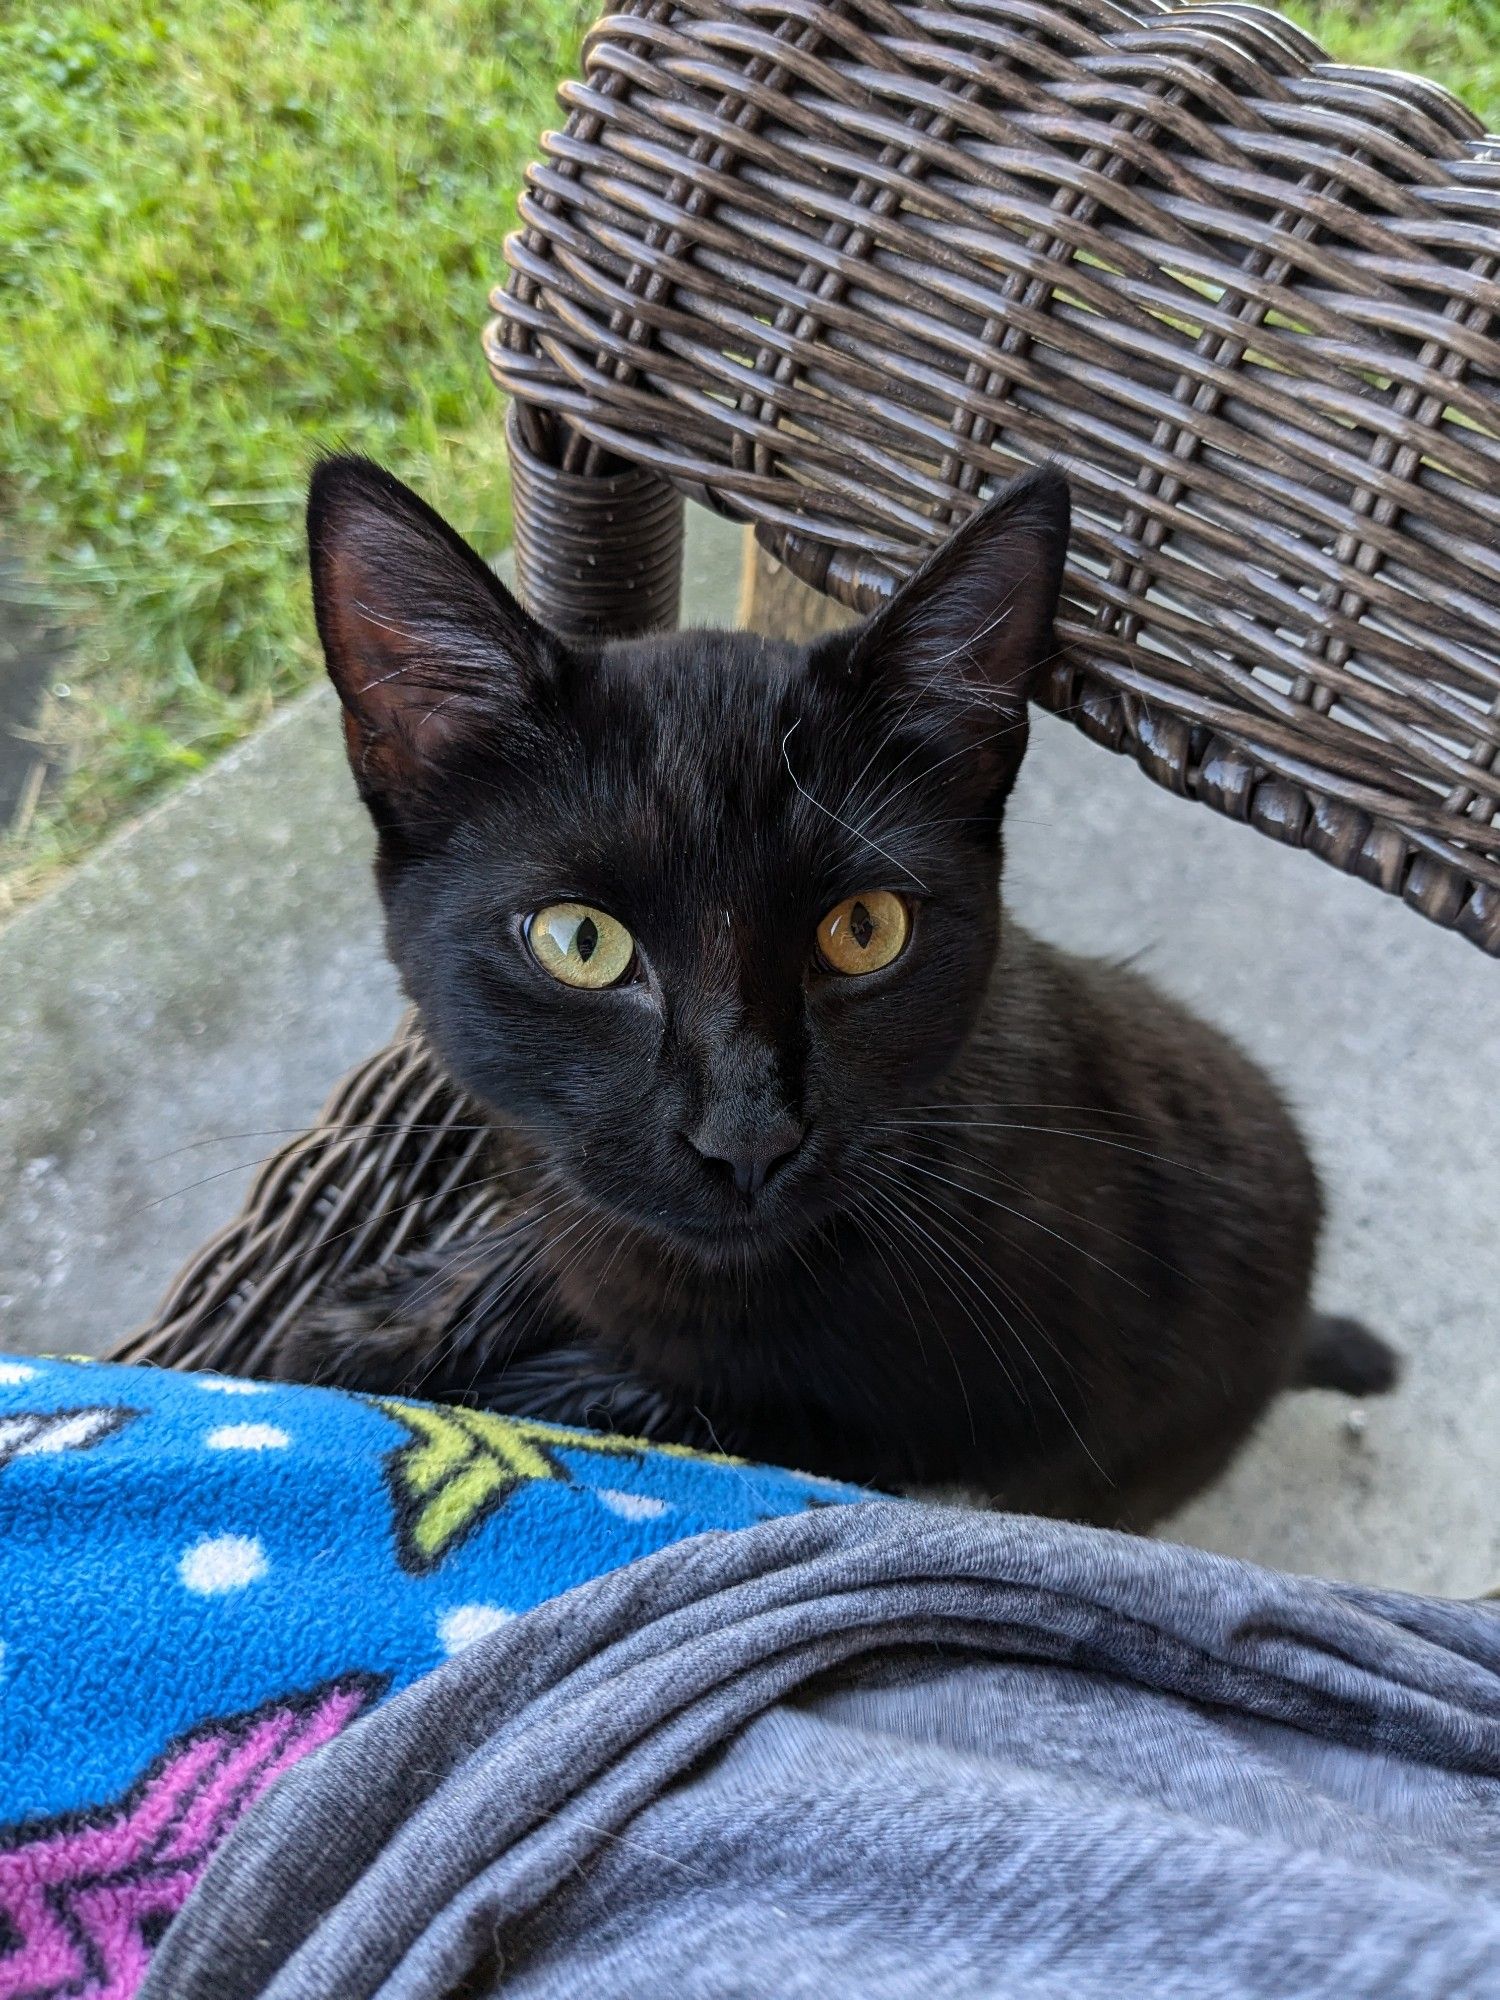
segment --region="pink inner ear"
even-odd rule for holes
[[[503,713],[511,727],[547,657],[547,640],[477,554],[416,495],[364,460],[331,458],[319,467],[312,482],[308,520],[314,603],[329,674],[343,702],[348,755],[366,795],[420,787],[458,746],[482,743]]]
[[[395,683],[412,652],[411,635],[402,632],[396,619],[385,620],[368,607],[372,593],[369,563],[348,547],[340,547],[325,556],[322,598],[329,669],[347,705],[364,710],[369,724],[378,728],[387,718],[376,711],[392,711],[402,705]]]
[[[346,751],[360,786],[397,790],[411,785],[421,764],[441,749],[457,720],[454,690],[433,684],[438,677],[426,671],[432,647],[420,632],[404,628],[397,614],[382,615],[380,586],[367,553],[346,544],[325,552],[322,567],[322,622],[328,668],[342,700]]]

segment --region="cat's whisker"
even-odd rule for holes
[[[243,1160],[170,1190],[165,1194],[152,1198],[128,1213],[133,1216],[147,1213],[173,1200],[179,1199],[222,1178],[264,1166],[276,1157],[275,1152],[249,1160]],[[529,1162],[512,1168],[497,1170],[480,1177],[499,1181],[528,1170]],[[478,1184],[470,1181],[466,1186]]]
[[[1115,1232],[1104,1229],[1079,1213],[1027,1189],[1022,1182],[962,1158],[954,1158],[951,1148],[944,1148],[935,1156],[955,1171],[975,1174],[979,1179],[991,1181],[1069,1219],[1095,1228],[1134,1253],[1152,1255]],[[1086,1307],[1093,1305],[1087,1293],[1045,1256],[1022,1240],[1012,1239],[1007,1243],[1007,1252],[1023,1258]],[[898,1154],[882,1151],[880,1156],[896,1163],[916,1165],[907,1150]]]
[[[1023,1209],[1004,1202],[969,1183],[940,1174],[928,1163],[903,1155],[903,1163],[915,1173],[934,1179],[1041,1232],[1075,1255],[1096,1266],[1108,1276],[1145,1299],[1150,1296],[1146,1288],[1085,1247]],[[1087,1227],[1093,1226],[1089,1218],[1040,1196],[1020,1182],[993,1173],[987,1177],[1027,1201],[1035,1202]],[[1038,1267],[1055,1282],[1062,1283],[1072,1295],[1084,1303],[1087,1296],[1042,1255],[1021,1241],[1012,1240],[1008,1247]],[[1127,1250],[1138,1251],[1138,1247],[1116,1232],[1102,1231]],[[966,1163],[955,1162],[948,1156],[939,1156],[956,1171],[966,1171]]]
[[[1057,1346],[1032,1308],[991,1266],[986,1265],[982,1274],[965,1264],[964,1273],[982,1301],[998,1312],[1006,1331],[1029,1364],[1035,1369],[1050,1393],[1055,1393],[1035,1357],[1005,1312],[989,1297],[989,1286],[997,1286],[1005,1299],[1023,1313],[1058,1361],[1071,1373],[1075,1373],[1068,1359]],[[973,1241],[982,1243],[976,1232],[960,1224],[941,1200],[929,1190],[908,1187],[904,1189],[911,1200],[919,1204],[920,1213],[947,1242],[960,1261],[973,1255],[967,1245],[958,1240],[957,1229]]]
[[[928,1237],[934,1248],[941,1252],[968,1283],[985,1306],[997,1311],[1008,1335],[1035,1373],[1085,1455],[1104,1479],[1108,1477],[1040,1363],[1005,1312],[996,1306],[987,1289],[985,1282],[950,1249]],[[968,1316],[986,1347],[1023,1403],[1027,1400],[1021,1385],[973,1313],[969,1311]],[[1061,1354],[1041,1323],[1014,1291],[1002,1283],[1001,1288],[1008,1300],[1025,1313],[1053,1353],[1073,1373],[1072,1367]],[[940,1217],[947,1217],[940,1207],[934,1215],[932,1202],[924,1202],[922,1211],[927,1221],[941,1231]],[[993,1283],[1001,1283],[994,1271],[987,1271],[984,1278]],[[910,1199],[917,1200],[918,1190],[903,1188]],[[915,1221],[909,1214],[907,1220]]]
[[[1170,1167],[1222,1186],[1232,1185],[1228,1177],[1215,1174],[1206,1169],[1152,1150],[1127,1144],[1111,1137],[1052,1126],[1035,1125],[1012,1121],[946,1120],[930,1118],[905,1122],[931,1129],[992,1130],[1041,1135],[1090,1143],[1145,1159],[1157,1164]],[[888,1128],[899,1128],[904,1121],[895,1119],[884,1121]]]
[[[863,780],[916,710],[921,706],[922,696],[920,690],[916,690],[888,722],[885,730],[846,789],[839,803],[839,811],[843,812]],[[859,705],[861,709],[875,698],[875,683],[871,681]]]
[[[617,1228],[617,1240],[608,1260],[603,1268],[596,1276],[589,1300],[590,1309],[594,1305],[616,1266],[628,1240],[625,1231]]]
[[[555,1263],[555,1253],[562,1244],[590,1219],[590,1211],[579,1206],[578,1212],[562,1231],[539,1245],[535,1256],[522,1265],[515,1275],[515,1283],[539,1263],[546,1265],[553,1281],[559,1281],[577,1266],[609,1225],[609,1216],[593,1216],[593,1226],[560,1263]],[[526,1316],[518,1319],[497,1372],[501,1378],[545,1310],[545,1299],[539,1292]],[[471,1394],[490,1358],[481,1352],[469,1389]],[[497,1310],[506,1294],[502,1291],[491,1308]]]
[[[914,1164],[903,1155],[873,1147],[867,1158],[877,1158],[887,1163],[910,1200],[919,1201],[925,1214],[942,1217],[943,1232],[957,1249],[978,1259],[989,1247],[983,1233],[949,1207],[929,1188],[914,1188],[902,1179],[902,1169]],[[1064,1363],[1070,1367],[1032,1310],[1003,1279],[987,1259],[983,1265],[985,1281],[997,1285],[1014,1304],[1025,1311],[1042,1337]],[[1023,1246],[1012,1246],[1045,1271],[1049,1268],[1043,1259]],[[957,1242],[959,1236],[968,1240],[964,1243]]]
[[[274,1261],[259,1277],[259,1289],[264,1295],[282,1271],[300,1261],[306,1250],[300,1245]],[[351,1225],[324,1239],[321,1246],[325,1249],[361,1232],[369,1227],[373,1218],[365,1214]],[[431,1190],[381,1212],[381,1221],[388,1221],[435,1198]],[[493,1181],[497,1176],[487,1173],[444,1190],[447,1197]],[[215,1365],[205,1361],[195,1361],[194,1366]]]
[[[801,1268],[806,1271],[821,1296],[826,1299],[828,1295],[826,1287],[802,1248],[793,1237],[786,1241],[785,1247],[795,1259]]]
[[[994,825],[993,814],[970,814],[966,815],[936,816],[902,823],[898,826],[885,828],[886,837],[891,840],[931,830],[976,825]],[[1057,819],[1042,819],[1015,814],[1007,810],[1005,817],[1006,828],[1018,825],[1046,827],[1057,825]]]
[[[1027,1400],[1021,1383],[991,1338],[972,1306],[954,1288],[941,1267],[929,1255],[929,1265],[969,1321],[980,1340],[997,1364],[1010,1387],[1023,1402]],[[933,1235],[922,1219],[907,1208],[905,1218],[932,1253],[941,1255],[968,1280],[986,1307],[993,1307],[993,1302],[952,1251]],[[914,1192],[897,1177],[884,1173],[867,1162],[867,1169],[897,1188],[911,1201]]]
[[[781,751],[785,767],[795,789],[810,805],[870,847],[910,879],[925,895],[928,887],[913,871],[861,829],[853,825],[813,796],[797,777],[791,763],[789,748],[791,738],[800,724],[800,717],[787,731],[782,740]]]
[[[1102,1479],[1108,1480],[1108,1475],[1057,1392],[1047,1372],[1004,1311],[1000,1309],[1000,1317],[1009,1335],[1053,1402],[1075,1440]],[[949,1259],[985,1303],[992,1305],[985,1282],[999,1285],[1011,1303],[1024,1312],[1052,1353],[1076,1378],[1076,1372],[1035,1313],[1014,1290],[1006,1285],[997,1272],[987,1266],[983,1280],[950,1250]],[[923,1203],[923,1212],[935,1227],[940,1227],[937,1217],[948,1219],[948,1212],[930,1198]],[[979,1329],[986,1345],[1020,1395],[1021,1389],[1000,1355],[983,1331]],[[906,1192],[913,1201],[921,1198],[918,1190],[907,1188]]]
[[[416,1123],[399,1120],[382,1121],[340,1121],[336,1129],[340,1133],[373,1133],[389,1131],[418,1133],[445,1130],[458,1134],[495,1130],[490,1121],[456,1122],[436,1121]],[[292,1127],[209,1134],[148,1158],[143,1164],[149,1166],[162,1164],[188,1151],[218,1144],[238,1143],[257,1139],[304,1136],[306,1125]]]
[[[1127,1118],[1142,1123],[1146,1122],[1141,1114],[1123,1107],[1117,1108],[1084,1103],[1008,1098],[994,1101],[970,1100],[959,1102],[947,1100],[928,1105],[906,1104],[892,1117],[931,1113],[940,1114],[985,1111],[1013,1113],[1050,1111],[1087,1113],[1103,1117]]]
[[[612,1225],[612,1218],[606,1214],[592,1216],[592,1225],[559,1262],[556,1253],[565,1237],[553,1237],[549,1243],[547,1260],[550,1276],[559,1283],[582,1264],[592,1248]],[[589,1211],[583,1210],[582,1219],[589,1220]]]
[[[914,773],[893,791],[887,790],[879,794],[866,815],[866,821],[878,812],[888,812],[895,802],[918,784],[926,781],[961,757],[971,755],[1006,736],[1028,727],[1024,715],[1018,720],[1011,720],[1001,727],[962,745]],[[893,778],[916,751],[911,751],[889,773]]]
[[[588,1212],[564,1200],[542,1220],[555,1221],[571,1204],[577,1211],[557,1230],[532,1246],[483,1302],[483,1311],[466,1331],[479,1331],[484,1321],[500,1312],[528,1280],[549,1269],[551,1256],[588,1221]],[[475,1366],[466,1389],[472,1395],[481,1375],[487,1371],[502,1379],[545,1307],[545,1295],[539,1288],[524,1314],[517,1313],[506,1327],[507,1339],[497,1365],[495,1356],[481,1342],[476,1348]]]
[[[905,1213],[883,1190],[866,1185],[860,1198],[862,1205],[872,1205],[876,1219],[883,1221],[885,1227],[896,1229],[898,1242],[904,1242],[910,1250],[920,1250],[920,1244],[909,1228]],[[966,1380],[939,1316],[935,1312],[930,1320],[948,1355],[965,1409],[971,1443],[977,1446],[979,1432]],[[921,1286],[914,1268],[910,1274]]]
[[[1071,1252],[1095,1264],[1108,1275],[1144,1298],[1150,1296],[1144,1288],[1096,1255],[1026,1212],[1002,1201],[994,1196],[968,1186],[916,1161],[908,1161],[911,1170],[926,1175],[1030,1225],[1058,1242]]]
[[[519,1258],[481,1280],[477,1299],[457,1326],[447,1332],[429,1368],[417,1381],[419,1388],[428,1380],[440,1361],[453,1359],[462,1350],[466,1338],[482,1327],[500,1308],[522,1280],[535,1270],[553,1240],[541,1234],[522,1249]],[[554,1189],[548,1206],[521,1212],[514,1220],[534,1224],[548,1223],[577,1203],[564,1189]],[[465,1394],[471,1395],[490,1358],[481,1344]],[[518,1344],[523,1328],[517,1327],[499,1371],[502,1375]],[[562,1233],[564,1237],[585,1218],[582,1209]]]
[[[1039,1317],[1020,1293],[1008,1284],[994,1264],[987,1260],[984,1266],[985,1280],[995,1283],[1028,1319],[1061,1363],[1072,1373],[1076,1373],[1072,1363],[1055,1342]],[[1082,1302],[1086,1302],[1085,1295],[1043,1257],[1024,1243],[1011,1241],[1007,1250],[1023,1257]],[[982,1249],[988,1247],[982,1233],[965,1223],[929,1189],[910,1189],[913,1198],[923,1193],[928,1205],[936,1208],[954,1228],[958,1228]],[[920,1168],[906,1155],[875,1148],[875,1154],[898,1171],[904,1167]],[[1025,1192],[1017,1183],[1004,1183],[1019,1192]],[[955,1170],[963,1171],[962,1163],[954,1162]]]
[[[881,773],[871,795],[863,801],[859,821],[861,827],[866,826],[882,811],[892,782],[912,761],[930,747],[923,741],[912,743],[889,770]],[[914,695],[887,732],[881,746],[882,751],[907,718],[920,704],[920,693]],[[855,783],[861,783],[875,759],[872,755]],[[845,793],[844,805],[857,787],[852,784]]]
[[[896,1296],[912,1327],[924,1369],[928,1366],[925,1340],[918,1317],[912,1309],[904,1287],[886,1255],[885,1245],[879,1232],[864,1227],[867,1217],[857,1200],[852,1199],[845,1213],[877,1256],[891,1283]]]
[[[1207,1284],[1155,1250],[1098,1220],[1026,1186],[1023,1182],[998,1170],[992,1162],[981,1163],[965,1157],[955,1158],[951,1145],[939,1140],[922,1141],[903,1136],[903,1145],[925,1144],[938,1149],[937,1157],[956,1171],[967,1172],[996,1183],[1116,1243],[1132,1255],[1146,1259],[1179,1282],[1193,1288],[1227,1314],[1238,1319],[1240,1315],[1234,1299]],[[1013,1247],[1046,1269],[1051,1269],[1043,1259],[1016,1242]],[[1065,1284],[1075,1297],[1084,1297],[1059,1271],[1052,1270],[1053,1278]]]

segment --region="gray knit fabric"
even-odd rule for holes
[[[683,1543],[548,1604],[485,1639],[284,1777],[234,1834],[158,1952],[143,2000],[418,2000],[503,1994],[506,2000],[771,2000],[1173,2000],[1316,2000],[1500,2000],[1500,1616],[1494,1606],[1428,1601],[1276,1575],[1197,1551],[1034,1520],[873,1501]]]

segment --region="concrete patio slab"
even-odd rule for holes
[[[1358,1408],[1324,1393],[1285,1400],[1226,1481],[1172,1525],[1179,1537],[1294,1568],[1461,1594],[1500,1585],[1500,967],[1363,886],[1164,794],[1063,726],[1043,719],[1012,810],[1008,893],[1016,911],[1042,933],[1080,949],[1126,954],[1240,1037],[1282,1080],[1305,1118],[1326,1176],[1331,1212],[1322,1286],[1328,1304],[1368,1317],[1407,1352],[1408,1374],[1396,1396]],[[386,1037],[399,1010],[368,878],[368,835],[347,778],[330,699],[320,692],[301,701],[0,931],[0,1342],[12,1349],[102,1351],[148,1311],[181,1259],[238,1206],[254,1164],[312,1117],[339,1073]],[[734,530],[696,518],[688,614],[706,622],[732,615],[739,554]]]

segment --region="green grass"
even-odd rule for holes
[[[1492,132],[1500,132],[1500,0],[1354,0],[1354,4],[1308,5],[1296,0],[1282,7],[1340,62],[1411,72],[1443,83],[1470,106]]]
[[[521,171],[542,126],[555,120],[554,81],[572,67],[588,0],[163,0],[155,9],[136,0],[10,0],[0,31],[0,507],[41,588],[80,623],[79,653],[48,723],[71,743],[73,773],[0,863],[14,898],[180,774],[203,765],[315,672],[300,542],[300,506],[308,464],[319,448],[340,444],[387,460],[492,547],[503,546],[509,521],[498,402],[477,343]]]
[[[339,443],[385,459],[493,548],[509,529],[498,407],[476,344],[521,168],[553,112],[552,81],[572,68],[589,0],[161,0],[153,12],[139,0],[9,0],[0,35],[0,505],[41,586],[78,624],[78,656],[46,722],[71,748],[71,772],[19,838],[0,846],[0,911],[185,771],[198,768],[316,671],[302,571],[300,505],[307,464],[318,448]],[[1500,0],[1367,0],[1361,5],[1291,9],[1340,59],[1422,71],[1447,82],[1500,128]]]

